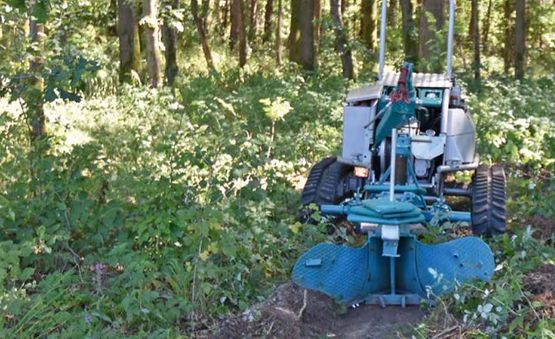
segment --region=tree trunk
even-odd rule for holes
[[[244,19],[245,7],[244,0],[233,0],[239,4],[237,5],[240,14],[238,19],[239,31],[239,65],[241,68],[246,65],[247,61],[247,39],[246,24]]]
[[[271,36],[272,30],[272,18],[273,12],[274,0],[267,0],[265,7],[264,23],[264,27],[263,42],[265,43],[269,41]]]
[[[474,78],[477,83],[481,82],[480,81],[480,69],[481,65],[480,54],[480,41],[479,18],[479,7],[478,0],[471,0],[471,28],[470,32],[473,44],[473,66]]]
[[[228,21],[228,16],[230,11],[229,4],[229,0],[225,0],[223,10],[223,15],[222,19],[223,25],[223,32],[225,32],[227,31]]]
[[[289,58],[290,60],[299,64],[306,70],[314,70],[316,64],[315,59],[314,28],[313,22],[314,14],[314,0],[291,0],[291,20],[289,40]]]
[[[250,0],[249,13],[249,25],[248,36],[248,40],[252,46],[254,42],[257,34],[257,24],[258,20],[257,9],[257,1],[255,0]]]
[[[314,32],[314,36],[315,54],[319,53],[318,52],[320,42],[322,26],[321,24],[322,18],[322,11],[321,0],[314,0],[314,12],[313,19],[314,29],[313,27]]]
[[[525,20],[526,12],[526,4],[525,0],[516,0],[516,4],[515,7],[516,11],[515,34],[515,48],[514,52],[515,74],[515,78],[521,80],[524,78],[525,53],[526,53],[526,18]]]
[[[203,28],[204,26],[205,31],[207,31],[209,14],[210,10],[210,0],[203,0],[202,3],[201,13],[200,16],[202,20]]]
[[[391,0],[393,1],[388,1],[387,12],[387,24],[389,28],[393,28],[395,26],[397,7],[397,0]]]
[[[44,81],[42,74],[44,67],[44,59],[41,52],[44,48],[45,32],[44,23],[40,23],[30,15],[29,27],[30,39],[35,44],[38,49],[38,54],[30,61],[30,69],[31,77],[29,83],[31,90],[27,92],[31,93],[25,99],[25,103],[27,108],[28,122],[30,129],[30,138],[32,142],[42,139],[46,134],[46,122],[43,104]],[[33,4],[29,9],[29,13],[33,13]]]
[[[342,73],[344,78],[350,79],[354,79],[354,70],[351,50],[350,49],[347,44],[347,38],[343,26],[342,19],[340,15],[340,9],[339,0],[330,0],[330,9],[331,15],[334,25],[334,29],[336,37],[335,46],[336,51],[341,54],[342,66],[343,71]]]
[[[119,46],[119,57],[120,61],[119,78],[120,82],[126,82],[130,83],[132,80],[132,72],[140,73],[141,61],[140,40],[138,23],[135,10],[131,4],[126,0],[118,0],[118,24]]]
[[[110,35],[111,36],[116,37],[117,35],[118,30],[117,26],[118,6],[118,0],[110,0],[109,11],[110,15],[109,19],[110,18],[108,26],[108,31]],[[112,20],[112,19],[116,19],[117,20]]]
[[[215,69],[210,48],[209,46],[208,39],[206,31],[204,24],[205,20],[199,16],[198,7],[198,0],[191,0],[191,12],[197,29],[197,33],[199,37],[208,68],[211,70]]]
[[[241,5],[239,0],[231,0],[231,11],[230,9],[231,24],[230,37],[229,42],[231,51],[235,49],[239,40],[240,28],[240,23],[243,17],[241,10]]]
[[[423,0],[420,18],[419,39],[419,58],[431,62],[430,58],[440,52],[437,47],[437,34],[443,27],[445,23],[445,0]],[[431,66],[431,71],[438,72],[441,70],[441,65],[435,61]],[[435,26],[433,23],[435,20]]]
[[[346,13],[346,11],[348,4],[347,0],[344,0],[340,2],[340,14],[342,18]]]
[[[514,41],[513,36],[513,25],[512,14],[514,11],[513,0],[505,0],[503,8],[504,10],[504,47],[503,52],[504,70],[507,75],[510,70],[512,64],[513,54],[513,45]]]
[[[147,65],[148,70],[149,84],[151,87],[156,88],[161,85],[161,58],[159,42],[158,38],[159,34],[158,15],[157,0],[143,0],[143,17],[141,21],[144,26],[144,30],[146,43]]]
[[[361,0],[361,10],[362,14],[361,19],[361,37],[366,48],[370,50],[374,50],[376,46],[377,38],[377,19],[378,15],[377,0]]]
[[[281,50],[281,33],[283,22],[282,24],[283,18],[283,11],[282,0],[278,0],[277,26],[276,29],[275,47],[276,57],[276,63],[280,66],[282,61]]]
[[[176,77],[178,72],[177,58],[176,56],[178,31],[175,28],[170,26],[170,23],[166,17],[162,30],[162,37],[165,48],[165,75],[166,81],[169,86],[172,86]],[[179,9],[180,5],[180,0],[173,0],[171,5],[173,9]]]
[[[415,25],[413,17],[413,6],[411,0],[401,0],[400,4],[402,15],[402,38],[404,51],[406,60],[413,63],[416,63],[418,59],[418,44],[416,34]]]
[[[489,40],[488,40],[490,29],[491,22],[492,18],[491,19],[492,12],[493,0],[489,0],[485,19],[483,23],[482,32],[482,48],[484,52],[484,53],[488,53],[489,49]]]

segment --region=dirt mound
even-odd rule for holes
[[[330,337],[353,338],[377,338],[398,337],[399,332],[408,329],[425,315],[418,307],[408,307],[404,309],[399,307],[389,307],[384,309],[374,306],[365,306],[355,309],[346,309],[338,305],[330,298],[320,293],[306,290],[292,283],[287,283],[278,287],[274,293],[264,302],[253,306],[241,315],[224,321],[218,330],[213,333],[213,337],[238,338],[245,338],[262,337],[295,339],[293,338]]]
[[[533,226],[533,227],[538,230],[534,233],[534,237],[537,239],[543,240],[551,238],[555,233],[555,221],[540,215],[535,216],[528,220],[528,224]]]
[[[555,317],[555,265],[549,264],[545,264],[538,269],[527,274],[524,279],[524,289],[534,295],[530,298],[534,301],[540,301],[543,305],[540,311],[545,318],[550,318]]]

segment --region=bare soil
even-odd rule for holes
[[[412,326],[420,320],[426,314],[417,306],[403,308],[392,306],[383,309],[377,306],[363,305],[356,309],[347,309],[337,304],[330,298],[320,293],[306,290],[290,282],[279,286],[269,298],[262,303],[253,306],[241,315],[224,320],[219,327],[210,336],[216,338],[256,338],[260,337],[273,338],[318,338],[325,337],[348,338],[396,338],[404,336],[410,337]]]
[[[543,305],[540,310],[540,314],[546,318],[555,318],[555,265],[549,264],[545,264],[534,271],[527,274],[524,279],[524,289],[528,292],[532,294],[531,301],[540,301]]]
[[[538,230],[538,231],[533,234],[536,239],[545,240],[551,238],[555,233],[555,220],[552,220],[540,215],[537,215],[527,220],[527,224],[531,225]]]

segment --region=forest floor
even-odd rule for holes
[[[318,292],[308,291],[292,283],[288,282],[277,287],[274,293],[264,302],[254,305],[242,314],[238,316],[224,320],[218,328],[211,333],[215,337],[238,338],[263,337],[290,338],[324,337],[355,338],[393,338],[412,334],[412,327],[420,321],[425,315],[425,311],[417,306],[409,306],[405,308],[395,307],[382,308],[374,305],[363,305],[355,309],[348,309],[335,303],[332,299]]]
[[[414,330],[418,324],[422,322],[431,311],[424,306],[408,306],[404,308],[393,306],[382,308],[376,305],[362,305],[357,308],[344,308],[322,293],[306,290],[291,282],[287,282],[277,287],[268,299],[252,306],[240,315],[224,319],[212,329],[197,332],[199,337],[216,338],[254,338],[258,337],[295,339],[300,338],[409,338],[418,333]],[[555,264],[546,264],[525,275],[523,287],[531,302],[542,304],[541,317],[550,318],[555,317]],[[429,325],[438,329],[432,338],[458,338],[470,329],[459,323],[447,326],[436,319]],[[446,314],[446,318],[454,319],[451,314]]]

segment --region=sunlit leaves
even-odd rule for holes
[[[274,100],[271,100],[268,98],[261,99],[260,101],[264,106],[264,111],[267,117],[273,121],[282,120],[285,116],[287,114],[292,110],[292,108],[289,102],[280,97],[279,97]]]

